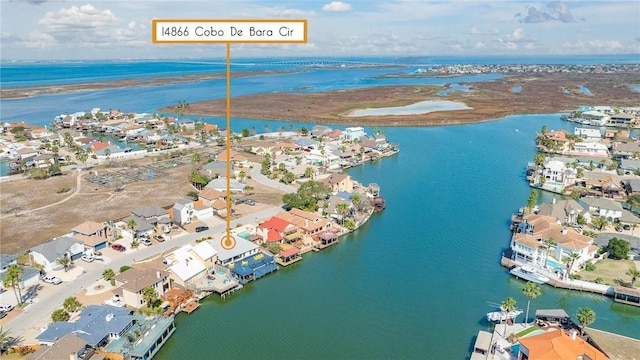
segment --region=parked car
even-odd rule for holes
[[[254,200],[250,199],[247,199],[243,202],[246,204],[252,206],[256,205],[255,204]]]
[[[631,226],[628,224],[624,224],[623,227],[624,230],[631,230]]]
[[[54,276],[44,276],[42,279],[44,282],[56,285],[60,284],[62,281],[61,279]]]
[[[12,305],[8,304],[0,304],[0,311],[7,312],[9,312],[13,310],[14,308]]]
[[[119,252],[125,252],[126,250],[126,249],[123,245],[117,244],[113,244],[111,248]]]
[[[160,242],[164,242],[165,240],[165,238],[161,235],[154,235],[153,237],[156,241]]]
[[[0,309],[0,319],[1,319],[7,316],[7,313],[5,311],[1,311]]]
[[[141,238],[140,241],[141,244],[148,246],[152,245],[152,243],[150,239],[148,238]]]
[[[209,227],[207,226],[199,226],[195,228],[196,233],[197,232],[201,232],[209,230]]]
[[[81,259],[86,262],[92,262],[96,259],[91,255],[88,255],[86,254],[82,256]]]
[[[620,226],[616,226],[615,229],[617,232],[622,232],[623,230],[624,229]]]

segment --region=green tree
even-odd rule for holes
[[[286,171],[282,176],[280,180],[280,182],[282,182],[286,184],[289,184],[295,181],[296,176],[292,172]]]
[[[529,197],[527,201],[527,205],[526,206],[529,211],[530,211],[536,206],[537,202],[537,193],[533,191],[531,191]]]
[[[309,132],[307,128],[303,126],[303,127],[300,128],[300,132],[302,136],[306,136]]]
[[[609,258],[614,259],[627,259],[629,254],[630,248],[630,242],[615,237],[610,239],[607,246],[607,250],[609,254]]]
[[[250,135],[250,133],[249,129],[245,128],[244,127],[241,131],[242,137],[249,137]]]
[[[345,220],[343,226],[348,229],[350,230],[354,230],[356,226],[356,223],[354,219],[349,218]]]
[[[345,215],[346,216],[349,212],[349,205],[346,203],[340,203],[335,206],[337,212],[340,216],[341,221],[344,226]]]
[[[192,171],[190,175],[190,179],[192,183],[196,188],[200,190],[206,186],[210,181],[210,180],[207,176],[200,173],[196,171]]]
[[[610,225],[609,221],[604,217],[603,216],[600,216],[593,218],[591,222],[593,226],[594,226],[600,230]]]
[[[501,308],[504,314],[505,314],[505,318],[508,319],[507,316],[508,313],[516,310],[517,308],[516,301],[513,297],[508,297],[508,298],[501,302]],[[506,330],[508,321],[505,321],[505,336],[506,334]]]
[[[199,165],[202,160],[201,154],[199,153],[193,153],[191,157],[191,162],[195,164],[196,166]]]
[[[112,287],[113,286],[115,285],[115,273],[112,268],[108,268],[103,271],[102,276],[105,281],[109,281]]]
[[[65,272],[69,270],[68,269],[71,265],[72,262],[70,258],[67,254],[64,254],[64,255],[56,259],[56,261],[59,265],[63,266]]]
[[[307,178],[312,178],[314,171],[315,170],[311,167],[307,167],[305,170],[304,175]]]
[[[588,307],[582,307],[578,309],[577,318],[581,326],[581,335],[584,336],[584,332],[585,328],[594,322],[596,318],[596,315],[594,311]]]
[[[147,304],[150,308],[153,302],[158,299],[158,295],[155,289],[151,286],[148,286],[142,289],[142,297],[143,299]]]
[[[68,312],[74,312],[78,310],[82,307],[82,304],[78,301],[76,297],[69,297],[64,300],[63,305],[64,310]]]
[[[67,132],[65,134],[64,132],[63,139],[64,143],[66,144],[68,148],[72,148],[73,144],[73,138],[71,134],[72,133]]]
[[[569,256],[570,262],[569,271],[570,273],[573,269],[575,262],[581,258],[581,256],[579,253],[575,252],[571,252]]]
[[[539,153],[537,153],[534,157],[534,162],[537,166],[541,166],[544,165],[545,160],[545,156],[543,154]]]
[[[5,277],[3,281],[4,288],[12,287],[14,291],[18,305],[22,305],[22,296],[20,286],[21,280],[20,278],[24,272],[24,268],[20,265],[16,264],[10,264],[7,268]]]
[[[545,125],[543,125],[541,129],[541,131],[542,135],[546,134],[548,130],[547,126]]]
[[[630,276],[631,276],[631,287],[635,287],[636,281],[639,276],[640,278],[640,270],[633,268],[632,268],[628,270],[626,274]]]
[[[70,316],[68,312],[66,310],[62,309],[57,309],[52,313],[51,317],[52,321],[57,322],[64,322],[69,320]]]
[[[527,323],[528,319],[529,312],[531,299],[534,299],[540,295],[541,295],[541,289],[539,285],[530,281],[528,281],[523,289],[523,293],[528,299],[526,315],[525,320],[525,324]]]
[[[134,229],[138,224],[137,223],[135,220],[136,219],[131,219],[127,221],[126,225],[131,231],[133,239],[134,238],[136,238],[136,233]]]

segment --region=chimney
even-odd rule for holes
[[[161,277],[161,275],[159,271],[156,271],[157,279],[160,279]]]
[[[578,331],[575,329],[571,329],[570,332],[570,337],[572,340],[576,340],[577,335]]]
[[[562,234],[565,235],[566,235],[568,231],[567,228],[563,228],[562,230]]]

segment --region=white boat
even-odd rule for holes
[[[521,310],[513,310],[515,311],[507,312],[501,311],[491,312],[487,313],[487,317],[488,321],[499,321],[512,320],[514,319],[524,311]]]
[[[531,281],[538,284],[543,284],[549,281],[549,278],[537,272],[533,267],[529,266],[517,266],[510,270],[511,274],[521,279]]]

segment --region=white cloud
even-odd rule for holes
[[[271,17],[278,18],[291,18],[300,19],[312,17],[316,14],[312,11],[307,11],[296,9],[273,9],[268,12]]]
[[[517,28],[512,34],[513,39],[517,40],[522,39],[523,35],[523,29],[521,28]]]
[[[40,20],[39,23],[53,29],[72,29],[97,27],[115,23],[117,19],[110,10],[99,10],[90,4],[86,4],[79,7],[73,6],[67,9],[62,9],[58,11],[50,11],[46,13],[45,17]]]
[[[479,27],[474,26],[469,30],[469,34],[474,35],[494,35],[499,33],[499,32],[496,28],[492,28],[487,30],[481,30],[477,28]]]
[[[342,12],[349,11],[353,8],[350,4],[339,1],[334,1],[332,2],[324,5],[322,8],[323,11],[336,12]]]
[[[610,51],[617,50],[622,48],[622,45],[619,41],[615,40],[591,40],[593,41],[589,41],[589,45],[594,48],[606,50],[604,51]]]

